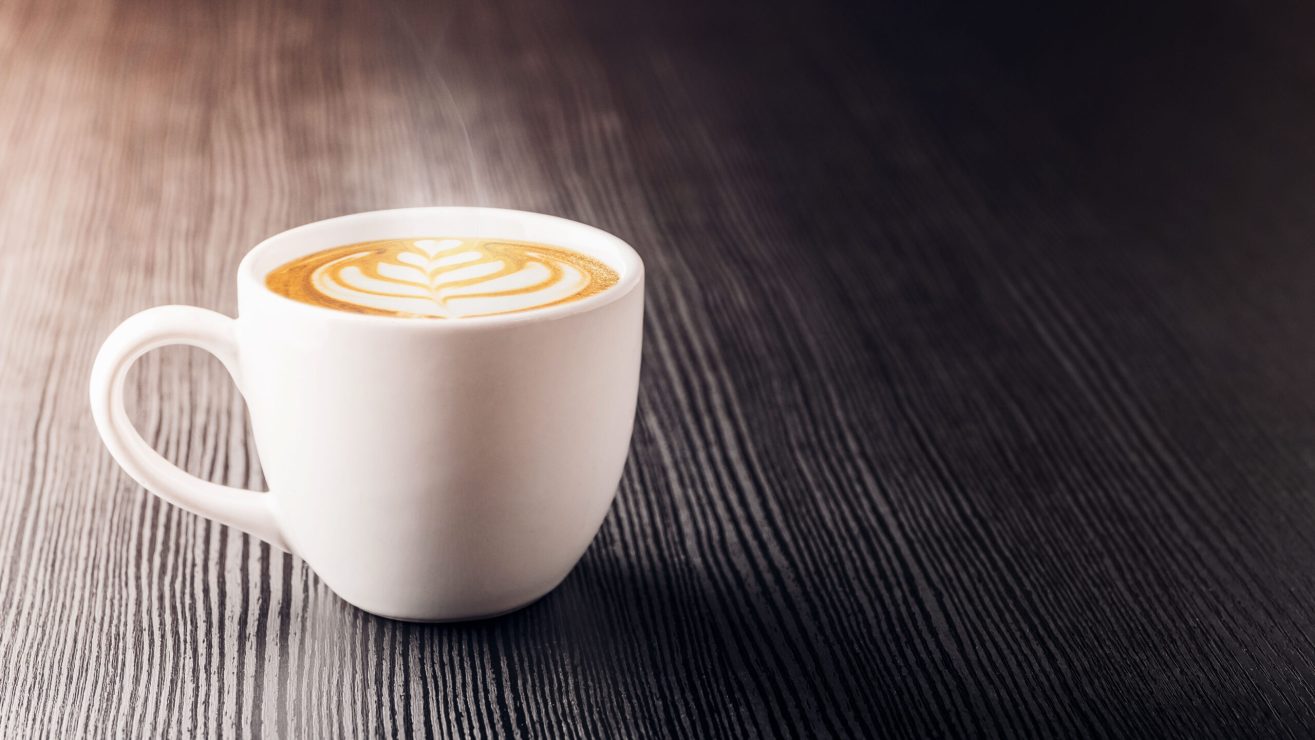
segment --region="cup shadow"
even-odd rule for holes
[[[516,652],[559,664],[599,691],[595,702],[619,711],[638,711],[625,695],[652,694],[651,718],[656,728],[680,734],[682,717],[698,717],[697,727],[722,726],[734,733],[774,734],[791,710],[806,727],[821,713],[867,714],[879,705],[894,706],[872,691],[872,661],[854,661],[852,640],[820,640],[817,625],[802,617],[802,606],[788,596],[758,591],[723,569],[715,573],[688,560],[639,560],[614,541],[601,536],[559,588],[525,609],[490,620],[460,624],[416,626],[421,634],[445,633],[467,639],[514,645]],[[816,592],[795,597],[817,605],[834,603],[834,594]]]
[[[385,642],[408,646],[437,664],[456,659],[504,672],[506,684],[529,691],[549,691],[547,679],[563,679],[589,699],[575,709],[605,725],[623,712],[660,734],[686,734],[695,728],[722,727],[726,734],[773,734],[793,722],[809,726],[817,716],[841,712],[852,716],[893,711],[896,697],[874,692],[872,655],[856,663],[844,638],[824,643],[800,627],[800,605],[750,588],[721,571],[715,574],[687,560],[636,560],[615,541],[602,536],[559,587],[535,603],[507,615],[467,622],[433,623],[401,622],[367,614],[330,595],[315,607],[320,634],[350,640],[367,631]],[[819,605],[832,601],[830,593],[806,596]]]

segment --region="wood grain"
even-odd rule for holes
[[[1315,102],[1310,9],[1296,5],[988,6],[601,2],[408,4],[5,0],[0,14],[0,737],[207,737],[1310,736],[1315,727]],[[293,225],[348,212],[425,204],[484,204],[556,213],[616,232],[643,252],[650,277],[642,391],[632,454],[614,510],[575,573],[546,600],[503,619],[430,627],[377,619],[340,603],[300,561],[149,497],[113,465],[94,433],[84,394],[94,351],[116,322],[147,306],[184,302],[233,313],[236,261],[260,238]],[[230,485],[263,486],[241,399],[213,358],[177,348],[149,354],[134,371],[129,405],[145,438],[189,471]]]

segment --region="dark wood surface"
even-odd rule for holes
[[[415,4],[4,0],[0,19],[0,737],[190,737],[485,736],[505,737],[1040,736],[1308,737],[1315,732],[1315,82],[1314,14],[1301,5],[1005,6],[591,2]],[[233,312],[236,261],[261,237],[300,223],[353,211],[427,204],[486,204],[563,214],[618,233],[643,253],[650,275],[642,389],[631,458],[614,509],[577,569],[555,593],[524,611],[486,622],[428,627],[373,618],[339,602],[300,561],[151,498],[116,468],[97,440],[84,396],[92,355],[110,328],[137,309],[178,301]],[[134,372],[130,405],[146,438],[189,471],[233,485],[263,485],[240,398],[212,357],[175,348],[148,355]]]

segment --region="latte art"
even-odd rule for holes
[[[378,315],[455,318],[522,312],[565,303],[599,293],[616,284],[618,273],[597,259],[560,247],[506,240],[434,237],[380,240],[332,248],[301,257],[271,271],[265,281],[271,291],[301,302],[345,311]]]

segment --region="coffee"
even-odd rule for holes
[[[239,319],[185,305],[158,306],[131,317],[110,333],[93,364],[89,390],[93,420],[109,451],[131,477],[157,495],[297,555],[350,603],[382,616],[417,622],[491,617],[529,604],[556,586],[586,550],[616,494],[629,448],[636,407],[643,341],[644,265],[638,254],[618,238],[589,226],[546,215],[489,208],[433,207],[376,211],[333,218],[271,236],[248,253],[237,268]],[[249,406],[252,435],[267,474],[268,492],[244,491],[196,478],[159,456],[134,428],[123,401],[129,369],[143,352],[170,344],[190,344],[215,354],[234,375]],[[488,237],[525,233],[550,245]],[[389,318],[395,316],[461,317],[492,314],[486,318]]]
[[[272,270],[266,277],[266,285],[273,292],[304,303],[349,312],[387,316],[457,318],[523,312],[571,302],[602,292],[618,282],[617,272],[593,257],[558,246],[498,239],[441,237],[376,240],[331,248],[300,257]]]

